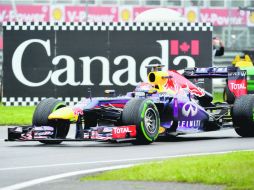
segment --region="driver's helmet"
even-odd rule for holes
[[[145,82],[140,82],[137,86],[134,91],[137,92],[147,92],[153,88],[154,87],[150,84]]]

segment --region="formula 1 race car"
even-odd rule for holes
[[[158,137],[218,130],[225,128],[230,128],[234,127],[236,132],[243,137],[254,136],[254,123],[253,119],[254,95],[246,95],[246,70],[241,70],[237,67],[221,67],[197,68],[185,69],[183,76],[174,70],[162,71],[162,65],[151,65],[147,67],[152,70],[148,75],[148,82],[143,82],[138,85],[133,92],[129,92],[124,96],[94,98],[90,97],[81,101],[73,107],[67,107],[62,101],[52,98],[45,99],[39,103],[33,115],[32,126],[8,128],[8,141],[39,141],[46,144],[58,144],[64,141],[101,141],[124,142],[131,142],[134,144],[149,144],[155,141]],[[225,102],[213,103],[213,96],[192,82],[192,79],[198,80],[198,78],[226,78],[228,82],[227,85],[236,98],[235,102],[231,104]],[[76,123],[76,133],[74,139],[66,138],[71,123]],[[107,93],[114,94],[114,90],[108,90]]]

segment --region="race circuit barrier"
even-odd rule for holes
[[[182,70],[187,67],[207,67],[212,66],[212,32],[213,26],[209,23],[155,23],[108,22],[60,23],[30,22],[3,22],[4,33],[3,92],[3,97],[2,102],[6,105],[36,105],[42,98],[49,97],[61,98],[69,104],[76,102],[83,97],[94,96],[92,97],[104,96],[104,90],[109,89],[115,89],[117,95],[132,91],[139,82],[147,80],[147,70],[146,66],[150,64],[162,64],[166,66],[164,70],[171,69]],[[210,83],[205,83],[211,88]]]

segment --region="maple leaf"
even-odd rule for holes
[[[190,45],[189,45],[185,42],[183,42],[180,46],[181,51],[185,53],[189,51],[190,47]]]

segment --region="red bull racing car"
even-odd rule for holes
[[[101,141],[124,142],[131,142],[134,144],[149,144],[153,142],[160,136],[167,136],[218,130],[225,128],[234,128],[237,133],[243,137],[254,136],[254,123],[253,119],[254,95],[247,95],[246,80],[246,71],[235,67],[220,67],[198,68],[185,69],[183,76],[174,70],[162,71],[162,65],[148,65],[151,70],[148,75],[148,82],[140,83],[133,92],[129,92],[124,96],[111,97],[87,98],[81,101],[72,107],[67,107],[64,102],[53,98],[45,99],[38,104],[33,115],[32,126],[8,128],[8,141],[37,141],[47,144],[58,144],[64,141]],[[225,102],[213,103],[213,96],[191,81],[199,78],[226,78],[228,88],[236,98],[234,104]],[[75,123],[76,133],[73,138],[67,138],[69,128],[71,123]],[[106,92],[114,94],[113,90]]]

